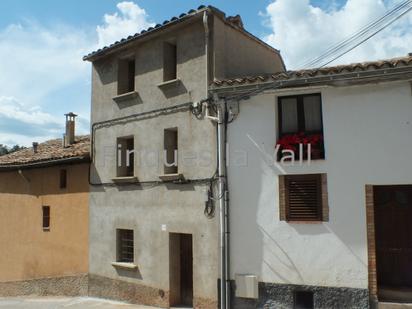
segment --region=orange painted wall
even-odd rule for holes
[[[15,281],[30,279],[50,277],[56,277],[79,274],[84,274],[88,272],[88,201],[89,197],[88,172],[89,164],[80,164],[23,170],[24,177],[16,171],[0,172],[0,282]],[[42,227],[42,205],[50,207],[50,231],[44,231]],[[60,172],[63,168],[67,170],[67,189],[60,189]]]

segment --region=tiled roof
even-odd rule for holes
[[[196,9],[192,9],[185,13],[180,14],[178,17],[173,17],[169,20],[165,20],[162,24],[157,24],[153,27],[146,29],[122,39],[102,48],[92,52],[87,55],[83,57],[83,60],[92,60],[92,58],[100,56],[109,51],[113,50],[113,49],[127,44],[135,40],[152,33],[163,29],[169,26],[174,25],[189,19],[205,11],[208,11],[220,17],[228,23],[236,27],[248,36],[252,38],[261,44],[277,52],[280,52],[267,44],[251,34],[243,28],[243,23],[239,15],[233,16],[225,17],[225,13],[216,8],[212,6],[207,6],[201,5]]]
[[[192,9],[185,13],[180,14],[178,17],[173,17],[169,20],[165,20],[162,24],[157,24],[153,27],[149,27],[148,29],[144,30],[143,29],[140,33],[136,33],[113,43],[109,45],[90,53],[82,58],[84,60],[88,60],[92,57],[97,56],[109,50],[122,45],[129,43],[129,42],[155,31],[166,26],[172,25],[187,19],[203,11],[207,10],[220,11],[215,8],[211,6],[207,6],[201,5],[196,10]]]
[[[62,144],[62,139],[56,139],[47,141],[38,145],[36,154],[32,147],[20,150],[6,155],[0,156],[0,169],[3,167],[16,167],[23,166],[35,163],[41,163],[53,161],[57,161],[63,159],[88,159],[90,154],[90,136],[82,136],[76,137],[75,143],[65,148]]]
[[[291,71],[260,75],[248,76],[230,79],[214,80],[213,85],[217,88],[223,86],[232,86],[246,84],[250,84],[266,82],[309,78],[316,77],[324,77],[348,73],[365,72],[389,68],[396,68],[412,66],[412,56],[405,57],[401,57],[370,62],[357,63],[321,68]]]

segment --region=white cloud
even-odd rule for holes
[[[288,69],[296,68],[305,62],[318,56],[332,45],[340,42],[363,27],[368,23],[386,13],[387,9],[394,6],[395,1],[369,0],[348,0],[345,5],[338,8],[334,6],[324,9],[312,6],[309,0],[294,0],[292,6],[290,0],[276,0],[267,6],[265,14],[267,18],[266,22],[273,32],[265,38],[268,43],[281,50]],[[411,50],[412,42],[412,13],[409,13],[373,38],[347,54],[332,64],[372,60],[401,56],[405,56]]]
[[[39,106],[26,106],[17,100],[17,98],[0,96],[0,143],[5,144],[19,144],[27,146],[31,144],[34,141],[40,141],[58,136],[63,132],[63,123],[50,114],[43,112]]]
[[[86,80],[89,74],[89,66],[81,60],[90,45],[88,35],[82,31],[57,25],[51,29],[46,28],[34,22],[26,22],[22,24],[13,24],[0,31],[0,75],[0,96],[6,96],[17,97],[28,105],[39,105],[52,92],[58,91],[62,87],[79,80]]]
[[[71,111],[79,114],[76,130],[78,134],[85,134],[89,133],[90,89],[90,64],[82,60],[83,56],[99,46],[111,43],[152,25],[149,21],[146,12],[133,2],[121,2],[117,4],[118,13],[104,15],[103,24],[95,29],[78,28],[62,24],[53,24],[47,27],[43,24],[32,20],[23,20],[18,23],[11,24],[0,30],[0,143],[8,144],[12,142],[28,146],[33,141],[39,142],[52,138],[61,137],[64,130],[64,113]]]
[[[104,25],[101,26],[97,26],[98,39],[98,43],[100,47],[108,45],[128,36],[154,25],[154,23],[149,22],[149,17],[144,9],[141,8],[133,2],[124,1],[117,4],[117,7],[120,13],[116,12],[112,15],[108,14],[104,14]]]

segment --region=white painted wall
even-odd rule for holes
[[[392,83],[345,87],[328,87],[303,91],[290,91],[274,94],[261,94],[241,103],[239,116],[228,128],[228,140],[230,149],[229,174],[231,229],[231,276],[238,274],[256,274],[260,281],[267,282],[324,286],[368,288],[367,247],[365,200],[365,184],[412,184],[412,100],[410,83],[404,82]],[[277,132],[277,95],[287,95],[318,92],[322,93],[323,114],[326,160],[312,162],[311,166],[285,167],[286,172],[292,174],[327,173],[330,221],[319,224],[292,224],[279,220],[278,175],[280,171],[272,164]],[[247,164],[235,164],[243,162],[241,151],[247,151]]]

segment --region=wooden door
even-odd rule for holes
[[[377,277],[378,289],[388,288],[395,289],[412,288],[412,186],[376,186],[374,190],[375,235],[376,247]]]
[[[193,306],[193,264],[192,241],[192,235],[188,234],[181,234],[180,249],[181,276],[181,297],[182,305],[189,306]]]
[[[169,271],[170,273],[170,306],[189,307],[193,307],[193,254],[192,235],[190,234],[170,233]]]

